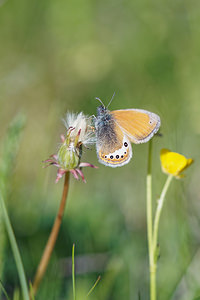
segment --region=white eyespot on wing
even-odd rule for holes
[[[97,155],[100,163],[101,163],[107,166],[113,167],[113,168],[122,166],[128,163],[132,157],[132,147],[130,142],[128,138],[124,135],[123,139],[123,143],[122,147],[113,152],[109,153],[103,153],[100,147],[97,151]]]

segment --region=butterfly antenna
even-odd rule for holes
[[[115,95],[115,92],[114,92],[112,97],[106,108],[108,108],[112,102],[113,99]]]
[[[97,97],[94,98],[99,101],[103,106],[105,109],[105,106],[101,99]]]

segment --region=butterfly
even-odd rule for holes
[[[102,104],[97,109],[97,116],[95,120],[96,148],[99,162],[107,166],[114,167],[119,167],[124,165],[128,163],[132,157],[132,149],[131,142],[137,144],[148,142],[159,129],[161,124],[160,118],[157,114],[141,109],[126,109],[110,111],[105,107],[99,98],[97,98]]]

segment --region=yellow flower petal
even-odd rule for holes
[[[171,152],[170,150],[166,149],[162,149],[160,153],[160,157],[162,169],[164,173],[172,175],[178,178],[180,178],[184,176],[185,175],[179,174],[181,173],[193,163],[193,161],[192,159],[188,159],[184,156],[180,154],[175,152]]]

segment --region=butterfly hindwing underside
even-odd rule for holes
[[[130,160],[132,156],[132,151],[131,144],[127,138],[128,137],[124,136],[123,139],[121,148],[118,149],[113,152],[105,152],[104,153],[103,148],[100,148],[98,152],[97,152],[100,162],[106,165],[109,165],[113,167],[122,166],[130,161]]]

